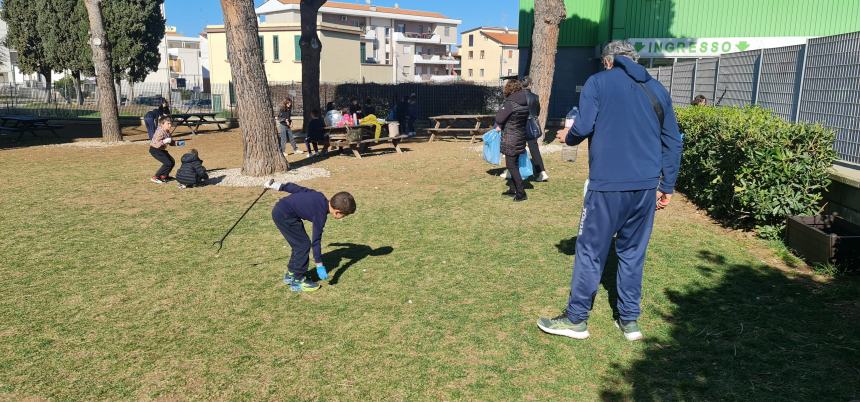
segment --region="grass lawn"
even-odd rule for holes
[[[61,400],[127,399],[466,400],[850,400],[860,398],[859,287],[857,277],[826,278],[812,275],[805,266],[786,262],[763,241],[716,226],[681,197],[657,217],[646,266],[641,324],[647,340],[628,343],[612,324],[613,275],[606,275],[589,322],[592,337],[584,342],[541,333],[534,323],[540,315],[557,315],[566,303],[586,167],[583,155],[577,164],[562,163],[559,153],[546,156],[551,182],[534,183],[527,202],[515,204],[500,194],[504,186],[466,142],[442,141],[431,144],[411,142],[405,154],[380,153],[360,160],[340,155],[313,164],[331,171],[331,177],[299,183],[329,193],[350,190],[358,201],[358,214],[339,221],[330,219],[323,238],[325,258],[331,277],[317,293],[293,295],[281,282],[290,250],[269,217],[278,194],[268,193],[227,240],[219,257],[212,246],[262,189],[214,187],[178,190],[174,184],[156,185],[147,180],[157,166],[143,143],[96,149],[69,147],[24,147],[0,149],[0,262],[0,399],[43,398]],[[210,169],[239,167],[242,156],[238,133],[201,135],[189,141]]]

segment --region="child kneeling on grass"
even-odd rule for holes
[[[152,156],[162,164],[155,174],[151,179],[152,182],[160,184],[166,182],[170,179],[169,175],[175,165],[175,160],[166,150],[167,145],[173,145],[173,140],[171,136],[172,121],[169,116],[161,116],[158,121],[158,126],[152,138],[151,138],[149,151]]]
[[[177,173],[176,178],[179,183],[179,188],[197,187],[205,184],[205,182],[209,179],[207,171],[203,165],[203,161],[199,157],[197,149],[193,149],[181,157],[182,164]]]
[[[284,277],[284,283],[290,286],[290,290],[296,292],[310,292],[319,289],[320,285],[306,276],[308,269],[309,260],[308,253],[313,247],[314,260],[318,270],[325,270],[321,257],[321,239],[328,214],[332,215],[335,219],[340,219],[355,212],[356,204],[352,195],[346,192],[340,192],[336,194],[329,200],[320,192],[290,183],[283,184],[270,180],[263,186],[270,189],[292,193],[277,202],[272,211],[273,221],[289,244],[292,250],[287,272]],[[312,242],[308,236],[304,227],[304,220],[312,222]]]

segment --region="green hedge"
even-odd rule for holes
[[[757,230],[761,236],[771,238],[779,235],[787,215],[811,215],[819,212],[823,193],[830,182],[828,172],[836,156],[832,146],[835,138],[834,132],[819,125],[788,123],[768,110],[756,107],[737,108],[731,107],[688,107],[676,109],[680,130],[685,133],[683,158],[678,183],[679,189],[700,206],[707,209],[711,215],[733,226]]]

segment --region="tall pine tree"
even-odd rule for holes
[[[52,50],[46,47],[42,38],[44,31],[43,26],[39,22],[39,15],[50,11],[47,0],[3,0],[2,17],[7,24],[7,36],[4,44],[7,48],[17,50],[17,64],[22,73],[28,74],[33,73],[40,73],[45,79],[48,96],[47,100],[51,103],[51,72],[56,69],[50,56]]]
[[[44,48],[49,49],[46,56],[50,63],[56,70],[69,71],[74,81],[77,103],[83,105],[83,94],[81,90],[81,75],[93,76],[94,72],[92,61],[92,53],[88,41],[89,24],[86,8],[81,0],[40,0],[46,2],[44,12],[39,14],[38,20]]]

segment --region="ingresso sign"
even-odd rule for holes
[[[627,40],[633,44],[640,56],[645,58],[660,57],[713,57],[728,53],[805,44],[809,37],[732,37],[730,38],[631,38]]]

